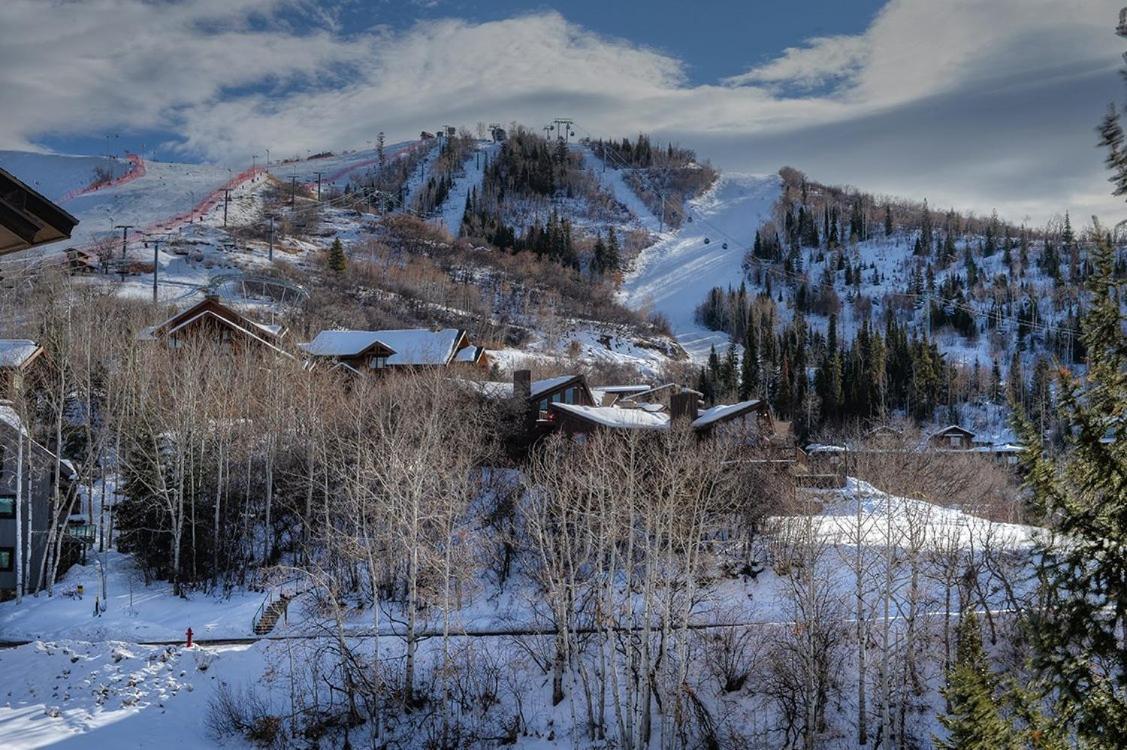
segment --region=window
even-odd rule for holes
[[[0,572],[9,572],[13,570],[14,551],[14,547],[0,547]]]
[[[15,518],[16,498],[14,494],[9,495],[0,495],[0,518]]]
[[[960,447],[961,443],[961,436],[957,435],[948,435],[949,442],[952,447]]]

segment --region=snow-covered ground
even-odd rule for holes
[[[229,595],[192,593],[183,598],[174,595],[170,584],[162,582],[145,583],[131,556],[110,550],[106,555],[106,596],[102,614],[94,616],[95,597],[101,597],[101,555],[90,552],[85,566],[75,565],[57,585],[53,597],[43,593],[25,597],[22,603],[11,601],[0,603],[0,641],[67,638],[89,640],[173,641],[183,638],[189,626],[200,639],[252,636],[252,620],[265,595],[260,592],[240,590]],[[73,595],[78,586],[84,587],[82,598]]]
[[[743,277],[742,263],[745,252],[763,221],[769,217],[780,190],[779,177],[723,174],[707,192],[689,203],[688,214],[694,221],[684,223],[681,229],[642,251],[624,281],[621,299],[631,308],[659,312],[669,320],[675,337],[695,360],[703,362],[713,344],[720,350],[728,345],[727,334],[706,330],[694,321],[694,313],[713,286],[737,285]]]
[[[65,742],[74,747],[153,747],[175,738],[176,747],[200,748],[217,746],[204,718],[214,713],[212,702],[221,684],[237,691],[253,685],[279,715],[285,715],[291,668],[298,680],[309,680],[307,656],[319,648],[317,640],[297,639],[259,642],[248,647],[139,645],[140,640],[176,640],[189,625],[199,639],[246,634],[261,595],[240,592],[227,599],[196,594],[180,600],[165,584],[142,585],[127,555],[109,554],[109,607],[101,617],[93,617],[93,598],[99,586],[95,564],[70,570],[53,598],[41,596],[0,605],[0,639],[33,639],[32,643],[0,651],[5,683],[0,689],[0,747],[33,748]],[[816,537],[826,544],[818,563],[836,597],[849,602],[855,585],[854,572],[841,561],[854,558],[857,525],[874,566],[886,558],[896,566],[890,595],[899,599],[910,587],[898,583],[909,574],[902,555],[881,556],[882,548],[918,545],[920,534],[942,545],[952,539],[956,548],[981,550],[984,540],[1017,553],[1028,548],[1033,528],[991,522],[958,510],[886,495],[870,485],[851,479],[842,491],[818,491],[812,497],[821,511],[811,518]],[[501,588],[488,576],[460,590],[458,607],[446,613],[460,669],[470,669],[483,654],[510,675],[503,701],[520,701],[528,734],[517,741],[520,747],[548,747],[553,741],[582,742],[568,705],[550,706],[548,679],[527,656],[528,648],[543,648],[543,640],[527,630],[552,631],[549,614],[536,606],[536,584],[519,571]],[[784,568],[769,565],[756,576],[716,573],[699,591],[693,617],[695,626],[745,627],[769,637],[780,628],[794,628],[793,587]],[[325,635],[324,613],[306,608],[300,596],[291,606],[289,625],[280,624],[273,636]],[[351,639],[367,633],[374,617],[370,607],[357,600],[345,610],[345,629]],[[944,599],[935,582],[925,576],[919,605],[937,628],[945,614],[935,607]],[[400,638],[384,636],[378,645],[382,660],[393,664],[403,656]],[[441,652],[441,638],[434,637],[421,644],[420,664],[426,671]],[[417,623],[423,632],[441,633],[444,613],[436,605]],[[387,602],[380,622],[399,632],[402,616]],[[807,528],[805,516],[772,519],[771,528]],[[86,587],[84,600],[65,596],[80,582]],[[891,621],[903,618],[901,602],[893,602]],[[732,710],[751,710],[735,694]],[[226,739],[225,743],[242,747],[240,739]],[[363,650],[378,644],[366,637]],[[843,605],[841,618],[853,611]]]
[[[96,643],[62,640],[35,643],[0,652],[5,678],[0,693],[0,746],[14,750],[60,745],[70,748],[135,748],[172,747],[190,749],[216,747],[205,722],[216,686],[222,682],[240,684],[258,678],[266,667],[266,645],[193,648],[146,646],[111,640]]]

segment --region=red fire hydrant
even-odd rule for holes
[[[186,645],[187,649],[192,647],[192,642],[193,632],[191,628],[189,627],[186,632],[187,640]]]

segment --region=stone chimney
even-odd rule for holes
[[[683,391],[672,395],[670,401],[670,408],[671,420],[675,422],[684,421],[689,424],[698,417],[698,398],[697,394],[691,391]]]

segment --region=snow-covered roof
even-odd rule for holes
[[[437,331],[422,329],[387,329],[371,331],[344,330],[340,331],[321,331],[312,341],[299,346],[310,355],[335,357],[356,356],[377,342],[381,343],[393,352],[386,363],[391,366],[443,365],[449,363],[455,355],[455,348],[463,336],[463,332],[457,329],[444,329]]]
[[[846,447],[837,445],[813,443],[805,447],[804,451],[809,454],[812,453],[842,453],[846,451]]]
[[[478,362],[485,350],[481,346],[471,346],[462,347],[457,353],[454,359],[458,362],[463,363],[474,363]]]
[[[628,393],[642,393],[651,390],[651,386],[644,384],[637,384],[635,385],[620,385],[598,386],[595,390],[605,393],[621,394]]]
[[[563,375],[550,378],[543,379],[532,382],[530,395],[534,399],[541,395],[551,391],[578,377],[574,375]]]
[[[28,433],[17,411],[9,403],[0,403],[0,420],[15,430],[19,431],[24,437],[28,437]]]
[[[758,408],[761,400],[749,400],[730,405],[717,405],[703,411],[692,423],[692,428],[699,429],[708,427],[720,422],[736,418]]]
[[[395,349],[380,339],[377,331],[337,330],[322,330],[311,342],[298,344],[298,347],[313,356],[340,357],[356,356],[376,343],[381,342],[389,348]]]
[[[21,367],[39,352],[39,347],[34,341],[14,339],[0,339],[0,369],[16,368]]]
[[[559,403],[552,403],[549,409],[565,411],[597,424],[608,427],[623,429],[668,429],[670,420],[669,415],[663,412],[653,412],[641,409],[630,409],[615,407],[596,407]]]
[[[1024,446],[1018,444],[1008,443],[994,444],[977,447],[973,450],[980,452],[995,453],[1019,453],[1025,450]]]
[[[513,398],[513,382],[492,381],[480,381],[465,380],[466,385],[477,390],[483,395],[494,398]],[[574,375],[565,375],[533,381],[530,390],[530,398],[535,399],[571,381],[582,377]]]
[[[958,425],[953,424],[947,426],[932,433],[930,437],[938,437],[953,432],[969,435],[973,437],[975,433]]]
[[[464,333],[457,329],[444,329],[437,331],[422,329],[376,330],[377,338],[395,352],[388,360],[388,366],[415,366],[448,364],[456,353],[455,348]]]

